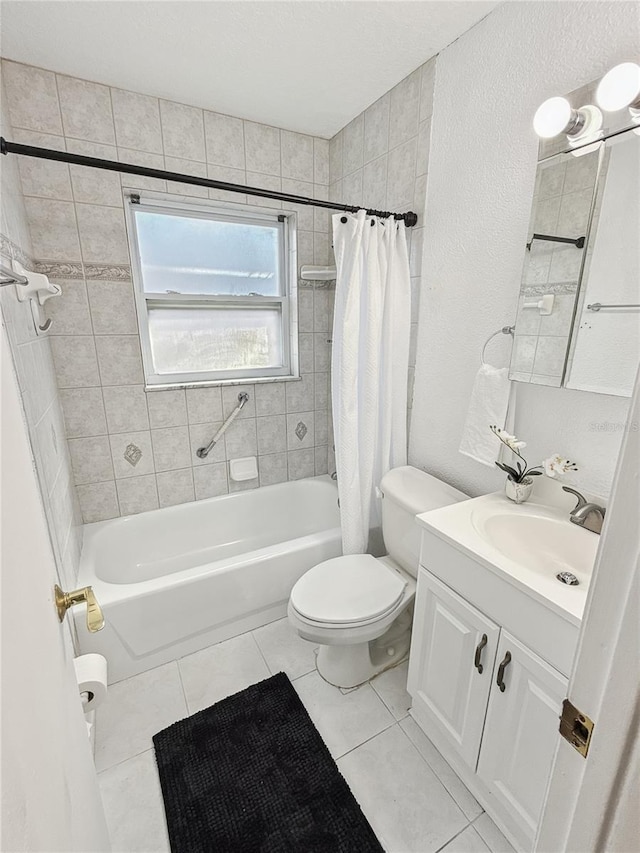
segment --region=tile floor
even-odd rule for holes
[[[511,846],[407,712],[411,701],[406,691],[407,663],[402,664],[355,690],[344,692],[325,683],[316,672],[314,646],[298,638],[284,619],[110,686],[108,699],[97,713],[95,758],[114,853],[162,853],[169,850],[161,796],[152,745],[152,735],[168,725],[277,672],[284,671],[293,682],[301,698],[387,853],[514,853]]]

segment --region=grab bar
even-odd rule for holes
[[[24,276],[18,274],[11,270],[3,264],[0,264],[0,274],[5,280],[0,281],[0,287],[2,287],[13,284],[25,286],[29,283],[28,279]]]
[[[196,455],[200,458],[206,458],[209,453],[237,416],[249,399],[249,395],[243,392],[238,395],[238,404],[216,433],[210,442],[206,447],[201,447],[196,451]]]

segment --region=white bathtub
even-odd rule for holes
[[[91,585],[104,612],[106,627],[96,634],[87,633],[83,608],[74,609],[81,653],[99,652],[109,660],[109,681],[118,681],[285,616],[290,590],[303,573],[318,562],[342,554],[336,484],[326,476],[263,487],[85,526],[78,586]]]

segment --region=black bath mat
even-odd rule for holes
[[[280,673],[161,731],[153,737],[172,853],[383,853],[383,850],[286,674]]]

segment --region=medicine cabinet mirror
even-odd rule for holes
[[[548,143],[542,144],[536,179],[519,295],[510,370],[512,380],[630,397],[640,357],[640,127],[635,127],[579,149],[548,154]]]

